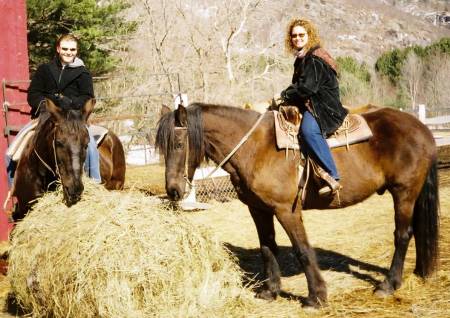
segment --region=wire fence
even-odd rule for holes
[[[172,83],[164,89],[158,88],[149,93],[129,93],[128,86],[133,86],[132,82],[121,79],[123,84],[119,89],[113,84],[114,78],[106,77],[94,77],[94,82],[96,94],[96,112],[90,118],[90,123],[102,126],[109,129],[119,136],[123,144],[127,157],[132,156],[143,156],[144,164],[159,162],[159,157],[154,147],[156,131],[156,125],[159,118],[160,109],[163,104],[173,105],[173,96],[181,93],[180,75],[175,74],[153,74],[157,83],[163,78]],[[213,200],[224,202],[238,197],[228,175],[196,180],[196,197],[199,202],[207,202]],[[4,112],[8,112],[7,106],[13,107],[17,105],[8,100],[6,89],[19,89],[15,86],[26,92],[30,80],[19,80],[9,81],[3,80],[2,85]],[[115,109],[117,105],[124,105],[121,112],[111,113],[110,109]],[[17,106],[28,107],[25,102]]]
[[[208,202],[214,200],[220,202],[226,202],[232,199],[237,199],[237,194],[232,184],[229,176],[224,176],[222,177],[211,177],[207,179],[197,180],[195,181],[196,197],[197,201],[202,202]]]

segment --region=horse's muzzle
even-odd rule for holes
[[[174,187],[168,187],[166,190],[168,197],[169,195],[170,200],[174,201],[178,201],[182,199],[183,198],[183,194],[181,190],[177,187],[173,186]]]
[[[79,201],[80,201],[82,193],[85,187],[81,184],[80,186],[74,187],[68,188],[70,187],[63,187],[64,199],[66,206],[69,207],[75,204]]]

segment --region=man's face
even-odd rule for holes
[[[62,40],[57,48],[57,52],[59,56],[60,60],[62,64],[69,64],[73,62],[77,54],[77,44],[75,41],[67,40]]]

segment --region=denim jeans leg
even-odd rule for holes
[[[310,112],[304,112],[300,130],[305,144],[306,142],[306,152],[316,160],[334,179],[339,180],[340,178],[333,158],[329,147],[324,137],[322,136],[320,128],[316,120]]]
[[[85,164],[85,171],[88,176],[93,179],[99,183],[101,182],[100,168],[99,155],[96,142],[94,138],[90,135],[89,137],[90,139],[87,150],[87,154]]]
[[[10,189],[13,185],[15,172],[17,166],[17,162],[13,161],[12,158],[7,155],[5,155],[5,163],[7,171],[8,185]]]

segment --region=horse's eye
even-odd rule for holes
[[[55,146],[58,147],[64,147],[64,145],[61,141],[55,140]]]

